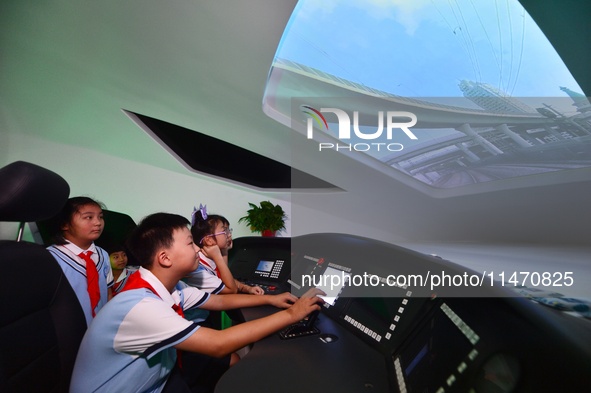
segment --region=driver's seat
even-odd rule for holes
[[[71,286],[51,254],[42,245],[26,242],[7,240],[0,240],[0,392],[68,392],[70,378],[79,345],[86,329],[86,323],[82,310]],[[56,214],[66,202],[70,191],[68,183],[56,173],[27,162],[17,161],[0,169],[0,221],[32,222],[48,218]]]

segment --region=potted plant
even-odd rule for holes
[[[280,205],[276,205],[268,201],[262,201],[258,206],[249,202],[250,208],[245,216],[240,218],[238,222],[244,222],[249,226],[252,232],[260,232],[262,236],[270,237],[275,236],[276,232],[285,229],[285,224],[286,216],[284,211]]]

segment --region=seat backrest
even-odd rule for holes
[[[86,320],[76,296],[58,264],[44,247],[33,243],[2,240],[0,244],[0,392],[67,392],[78,347],[86,329]],[[69,185],[63,178],[51,171],[30,163],[19,161],[0,168],[0,221],[12,221],[31,222],[44,219],[54,215],[63,207],[69,195]]]

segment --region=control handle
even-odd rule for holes
[[[279,332],[280,339],[290,339],[320,333],[319,329],[314,326],[316,322],[320,311],[317,310],[309,314],[308,317],[292,325],[291,325]]]

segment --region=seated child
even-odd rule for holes
[[[129,276],[138,269],[133,266],[128,266],[128,258],[124,245],[120,244],[109,246],[109,257],[114,279],[114,284],[112,288],[113,295],[119,293],[126,283]]]
[[[199,267],[182,280],[188,284],[209,292],[225,294],[230,293],[247,293],[259,295],[265,294],[263,289],[258,286],[251,286],[234,279],[228,267],[228,252],[232,245],[232,230],[229,226],[229,222],[224,216],[208,214],[205,206],[200,205],[200,209],[193,210],[191,232],[196,244],[202,248],[199,254]]]
[[[57,261],[75,292],[82,307],[88,325],[98,312],[107,302],[111,296],[111,287],[113,283],[113,276],[107,252],[93,243],[101,234],[104,228],[102,205],[98,202],[88,197],[72,197],[66,203],[58,215],[54,219],[56,227],[55,243],[47,248]]]
[[[312,311],[320,309],[322,291],[315,289],[298,299],[290,294],[252,296],[237,294],[217,295],[208,293],[187,285],[179,280],[195,269],[198,263],[197,255],[200,250],[193,242],[188,221],[181,216],[167,213],[156,213],[145,218],[132,233],[129,239],[128,249],[141,264],[139,270],[131,275],[122,291],[106,304],[90,325],[81,343],[71,381],[71,392],[159,392],[163,389],[171,389],[176,383],[187,388],[182,379],[172,372],[177,358],[176,350],[196,352],[215,357],[222,357],[305,318]],[[184,318],[181,313],[192,307],[200,307],[211,310],[222,310],[260,305],[271,305],[285,309],[263,318],[243,323],[224,330],[216,330],[203,327]],[[181,372],[192,372],[181,367]]]
[[[206,206],[200,205],[199,209],[194,209],[192,215],[191,233],[196,243],[201,249],[199,253],[199,267],[182,280],[188,284],[210,293],[223,294],[240,292],[261,295],[265,293],[259,286],[250,286],[235,280],[228,266],[228,251],[232,246],[232,236],[228,220],[222,216],[207,213]],[[221,328],[221,315],[212,316],[207,310],[199,309],[189,310],[185,317],[208,327]]]

